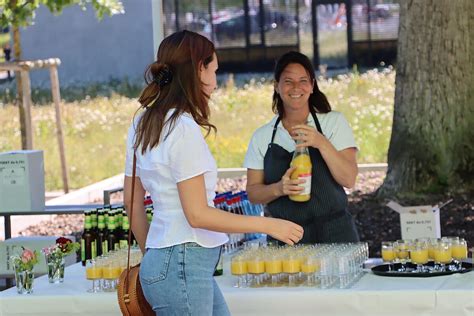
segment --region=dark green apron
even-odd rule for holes
[[[306,202],[293,202],[287,196],[283,196],[267,204],[271,217],[287,219],[304,227],[304,235],[300,243],[357,242],[359,239],[353,218],[347,210],[347,196],[343,188],[333,178],[319,150],[310,146],[309,149],[312,165],[311,199]],[[273,142],[280,120],[279,116],[274,126],[271,140],[264,158],[264,183],[268,185],[279,181],[290,166],[293,154]],[[318,130],[322,135],[322,130],[315,113],[311,112]]]

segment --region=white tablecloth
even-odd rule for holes
[[[361,316],[374,315],[419,316],[423,315],[436,316],[474,316],[474,272],[427,278],[404,278],[382,277],[368,273],[349,289],[331,289],[325,290],[301,287],[293,288],[233,288],[233,277],[226,275],[216,278],[233,315],[300,315]],[[79,263],[66,268],[64,284],[48,284],[46,276],[36,279],[34,285],[34,293],[30,295],[18,295],[15,287],[0,293],[0,316],[21,315],[69,316],[76,315],[98,316],[111,315],[121,315],[116,300],[116,293],[86,293],[91,281],[85,280],[85,270]]]

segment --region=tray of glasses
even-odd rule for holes
[[[462,262],[460,267],[458,263],[453,262],[449,264],[445,265],[445,269],[442,269],[432,261],[431,261],[423,265],[423,269],[417,271],[417,265],[410,263],[404,263],[404,271],[401,263],[387,264],[378,265],[370,269],[375,275],[393,277],[431,277],[454,274],[455,273],[465,273],[473,270],[473,263]]]

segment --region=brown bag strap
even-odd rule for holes
[[[125,295],[129,295],[129,283],[130,263],[131,242],[132,236],[133,219],[134,197],[135,186],[136,174],[136,150],[134,151],[133,162],[132,181],[131,198],[131,202],[129,216],[129,220],[130,226],[128,236],[128,244],[127,265],[126,275],[125,282],[125,292],[124,290]]]

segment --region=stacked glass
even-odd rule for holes
[[[233,256],[231,260],[231,274],[237,277],[234,287],[261,287],[265,286],[272,287],[285,286],[292,287],[301,286],[325,288],[337,287],[342,288],[350,287],[362,274],[363,263],[368,257],[368,245],[364,243],[342,243],[338,244],[323,244],[292,246],[279,246],[271,245],[257,246],[251,249],[244,249]]]

